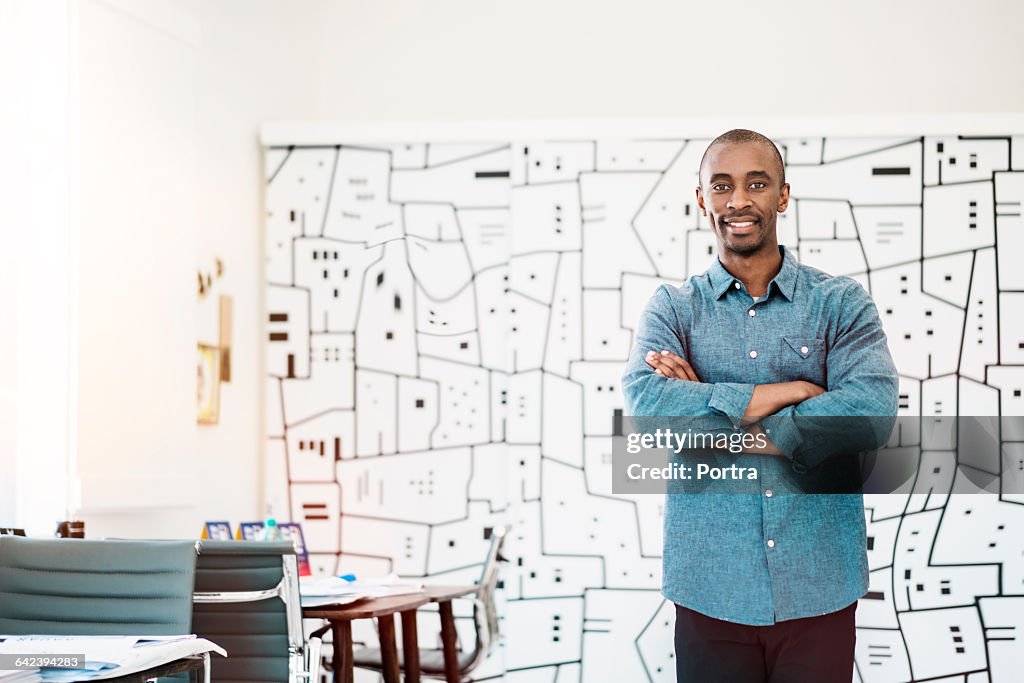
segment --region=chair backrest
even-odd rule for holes
[[[120,541],[65,539],[43,539],[1,536],[0,544],[0,633],[15,635],[41,634],[94,635],[171,635],[191,633],[192,599],[196,558],[195,542],[189,541]]]
[[[500,635],[499,623],[495,601],[495,594],[499,579],[500,562],[505,561],[502,552],[510,527],[507,525],[495,526],[491,531],[491,541],[481,574],[478,591],[474,603],[474,620],[476,624],[476,655],[473,662],[466,670],[470,670],[486,657],[489,650],[497,641]]]
[[[228,658],[212,662],[211,676],[213,681],[288,682],[291,674],[301,670],[303,641],[294,545],[286,542],[230,541],[200,541],[195,586],[193,625],[196,634],[218,643],[228,652]]]

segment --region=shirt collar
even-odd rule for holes
[[[783,259],[781,269],[772,281],[779,292],[792,302],[794,296],[798,272],[798,263],[790,251],[780,244],[779,249]],[[716,299],[719,299],[738,281],[721,263],[717,256],[714,262],[707,272],[710,284]]]

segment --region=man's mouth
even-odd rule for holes
[[[753,229],[757,222],[757,219],[753,217],[736,217],[723,219],[723,223],[734,233],[746,233]]]

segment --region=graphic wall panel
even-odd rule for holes
[[[708,140],[497,141],[483,144],[408,143],[274,147],[266,149],[266,341],[267,495],[273,514],[302,522],[318,569],[373,574],[391,571],[447,583],[475,580],[486,548],[486,529],[512,524],[503,583],[504,646],[477,676],[515,681],[674,681],[671,606],[659,596],[662,500],[656,496],[613,496],[610,489],[611,440],[623,415],[620,377],[640,312],[657,285],[704,271],[715,257],[715,243],[695,204],[696,170]],[[779,223],[779,238],[810,266],[856,278],[874,295],[900,372],[901,415],[1024,415],[1024,231],[1024,138],[951,136],[889,139],[816,138],[780,140],[794,199]],[[1024,651],[1024,498],[951,495],[934,488],[921,493],[866,497],[871,588],[859,606],[855,679],[864,683],[936,680],[974,683],[1015,680]],[[1024,467],[1024,442],[1003,446]],[[920,435],[902,434],[900,446],[920,449]],[[471,622],[462,619],[463,640],[471,639]]]

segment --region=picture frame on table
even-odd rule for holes
[[[252,541],[261,539],[264,526],[263,522],[259,521],[257,522],[243,522],[239,524],[235,537],[236,540]]]
[[[230,523],[225,521],[205,521],[201,538],[212,540],[233,540],[232,536]]]
[[[283,539],[292,542],[296,551],[297,563],[299,576],[311,576],[312,574],[308,550],[307,550],[301,525],[300,523],[291,522],[289,523],[279,523],[278,526],[282,534]]]

